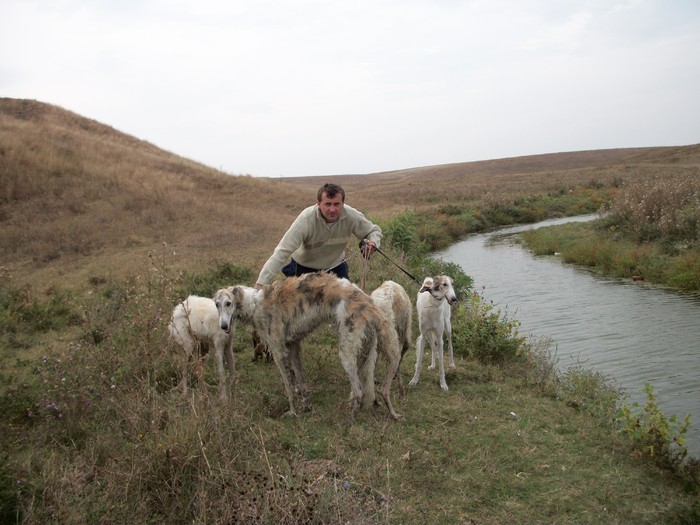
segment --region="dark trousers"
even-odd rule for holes
[[[307,273],[311,273],[321,271],[298,264],[294,259],[291,259],[290,263],[283,267],[282,271],[286,277],[299,276]],[[349,268],[347,262],[343,261],[342,263],[328,271],[336,275],[340,278],[344,278],[349,279]]]

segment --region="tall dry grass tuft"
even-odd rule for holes
[[[605,222],[612,223],[630,233],[640,242],[654,240],[664,236],[674,242],[684,242],[694,244],[700,241],[700,180],[696,177],[678,179],[662,178],[657,180],[627,185],[622,187],[609,206],[603,209],[608,216]]]

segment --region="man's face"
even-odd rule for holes
[[[326,193],[324,192],[320,201],[316,202],[324,219],[328,223],[332,223],[336,221],[342,212],[344,204],[340,193],[338,193],[332,197],[328,197]]]

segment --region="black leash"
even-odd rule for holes
[[[376,247],[376,251],[379,253],[403,272],[417,284],[422,287],[422,282],[418,281],[415,277],[406,270],[399,265],[385,254],[380,248]]]

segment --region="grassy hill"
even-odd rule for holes
[[[507,208],[530,198],[565,196],[596,188],[610,189],[627,181],[700,174],[700,146],[574,152],[417,168],[385,173],[274,180],[226,174],[188,160],[69,111],[35,101],[0,99],[0,413],[0,521],[32,523],[125,523],[137,516],[140,523],[435,523],[682,524],[699,522],[698,479],[679,477],[618,434],[611,412],[617,400],[606,378],[579,369],[560,377],[553,375],[545,341],[525,348],[528,359],[505,361],[477,359],[468,349],[469,340],[512,343],[510,324],[472,297],[454,311],[456,369],[448,372],[449,393],[441,391],[432,373],[426,371],[419,386],[393,400],[404,421],[391,422],[383,409],[364,411],[349,423],[346,404],[348,384],[334,351],[335,333],[324,327],[304,341],[304,368],[315,409],[295,419],[281,418],[287,402],[275,365],[253,361],[248,331],[237,330],[234,350],[239,379],[228,402],[219,402],[212,362],[194,368],[199,377],[186,397],[171,387],[178,381],[180,351],[168,340],[166,326],[172,306],[187,293],[210,294],[213,287],[252,279],[298,211],[313,202],[317,187],[328,179],[345,185],[350,204],[385,222],[409,210],[446,215],[451,209],[501,203]],[[402,367],[405,383],[415,360],[410,351]],[[652,429],[673,432],[656,413]],[[374,285],[384,270],[369,273]],[[399,273],[394,278],[409,288],[411,284]],[[639,430],[631,413],[628,429]]]
[[[60,108],[35,101],[2,98],[0,104],[0,244],[5,264],[20,282],[45,281],[79,282],[96,273],[123,276],[141,268],[147,253],[168,247],[175,265],[194,269],[213,259],[260,266],[300,209],[314,202],[316,189],[328,179],[345,185],[349,203],[377,218],[387,219],[406,209],[421,210],[447,203],[458,204],[567,191],[586,186],[618,184],[631,179],[654,176],[661,168],[671,175],[699,169],[700,146],[608,150],[551,154],[427,167],[365,175],[270,179],[226,174],[165,151],[99,123]]]

